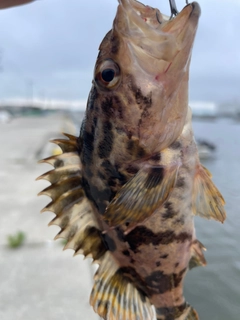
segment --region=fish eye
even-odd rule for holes
[[[101,74],[102,78],[105,82],[111,82],[114,78],[115,74],[115,70],[114,69],[106,68],[108,69],[104,69]]]
[[[120,69],[117,63],[110,59],[108,59],[104,61],[99,65],[98,65],[95,71],[95,81],[100,85],[105,88],[106,88],[110,89],[115,87],[119,82],[120,78]]]

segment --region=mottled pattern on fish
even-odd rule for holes
[[[132,0],[121,0],[113,28],[106,36],[101,44],[94,75],[93,86],[89,96],[85,119],[82,124],[79,139],[67,134],[68,140],[61,139],[53,141],[63,149],[63,154],[43,160],[53,165],[55,169],[40,177],[51,182],[51,186],[45,189],[42,193],[50,196],[53,200],[44,210],[54,211],[57,217],[50,223],[60,226],[61,230],[56,238],[64,238],[68,241],[66,247],[90,257],[100,265],[95,277],[90,302],[96,312],[105,320],[154,320],[153,305],[158,320],[198,320],[197,312],[185,301],[183,294],[183,281],[187,270],[206,263],[203,253],[204,247],[196,238],[193,220],[194,214],[224,222],[225,217],[224,200],[212,181],[210,173],[200,164],[191,126],[191,111],[187,108],[188,72],[192,44],[199,15],[199,8],[197,4],[190,4],[172,21],[166,22],[159,11]],[[156,46],[161,47],[157,51],[146,41],[156,41]],[[153,69],[155,55],[159,55]],[[147,40],[142,36],[142,32],[148,36]]]

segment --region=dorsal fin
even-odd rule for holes
[[[153,320],[153,309],[148,299],[136,289],[136,287],[125,277],[123,272],[118,267],[111,254],[108,251],[104,256],[98,270],[95,275],[94,284],[90,299],[90,303],[98,314],[105,320],[114,320],[118,319],[125,320]]]
[[[226,217],[226,213],[224,207],[225,202],[221,194],[211,179],[211,175],[209,171],[201,165],[199,165],[196,173],[194,181],[193,200],[193,213],[208,219],[213,219],[219,221],[223,223]]]
[[[79,155],[80,151],[77,142],[77,138],[68,134],[64,134],[69,139],[59,139],[51,141],[62,148],[63,153],[59,155],[53,156],[40,161],[42,163],[47,163],[53,166],[54,169],[42,175],[37,179],[45,179],[52,184],[38,194],[50,196],[52,200],[42,211],[53,211],[57,216],[48,224],[59,226],[61,229],[55,239],[61,238],[65,239],[67,243],[64,249],[70,248],[74,250],[76,254],[81,253],[98,261],[106,251],[96,219],[94,215],[92,206],[85,194],[82,184],[82,168]]]

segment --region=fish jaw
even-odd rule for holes
[[[200,14],[200,8],[197,2],[188,5],[178,14],[176,18],[170,20],[158,10],[142,4],[134,0],[119,0],[118,10],[113,25],[113,30],[119,37],[123,39],[123,54],[120,58],[125,62],[123,69],[126,72],[128,67],[133,75],[137,78],[147,77],[147,81],[139,84],[143,90],[143,83],[146,89],[158,87],[158,92],[161,87],[157,84],[174,73],[175,76],[174,83],[178,83],[181,78],[178,74],[187,72],[193,44]]]
[[[142,4],[134,0],[119,0],[119,4],[111,32],[103,41],[101,45],[95,72],[100,64],[106,59],[111,59],[119,65],[121,79],[118,86],[111,92],[104,93],[109,96],[120,94],[120,100],[124,100],[122,91],[136,91],[131,95],[136,96],[138,92],[149,101],[147,112],[141,112],[137,103],[131,101],[131,106],[126,106],[126,118],[124,119],[125,127],[132,128],[133,135],[139,139],[140,145],[150,153],[167,147],[178,138],[183,128],[188,106],[188,81],[191,52],[200,14],[200,6],[195,2],[188,5],[173,19],[169,20],[158,10]],[[117,43],[117,47],[110,44],[113,40]]]

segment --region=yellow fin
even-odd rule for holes
[[[195,309],[193,309],[190,305],[190,309],[188,315],[182,320],[199,320],[199,317]]]
[[[102,260],[98,270],[95,276],[94,283],[90,299],[90,303],[93,307],[95,312],[104,319],[111,320],[121,319],[122,320],[153,320],[153,310],[150,303],[146,297],[136,289],[134,285],[125,277],[123,272],[119,268],[109,252],[107,252]]]
[[[209,219],[214,219],[223,223],[226,217],[224,206],[225,202],[221,194],[212,181],[210,172],[202,166],[200,164],[195,177],[194,183],[193,198],[193,213],[202,217]]]
[[[202,243],[200,241],[196,240],[192,243],[191,250],[192,252],[192,256],[189,262],[189,268],[190,270],[195,267],[200,266],[205,266],[207,263],[203,253],[203,249],[205,251],[206,249]]]
[[[99,229],[98,224],[94,215],[92,206],[86,196],[82,184],[82,180],[81,163],[79,155],[79,150],[76,137],[66,134],[69,140],[59,139],[54,141],[62,148],[63,153],[59,155],[47,158],[41,161],[52,165],[55,168],[38,178],[50,181],[51,185],[38,194],[50,196],[52,200],[42,211],[53,211],[57,216],[48,224],[59,226],[61,229],[55,239],[62,238],[68,241],[64,249],[70,248],[74,250],[76,254],[80,253],[93,258],[98,262],[107,250],[102,239],[102,233]]]
[[[142,169],[130,180],[121,188],[107,208],[102,218],[107,221],[110,227],[124,224],[130,228],[150,217],[157,208],[163,204],[168,197],[174,186],[177,176],[179,166],[176,164],[168,167],[164,166],[146,167]]]

